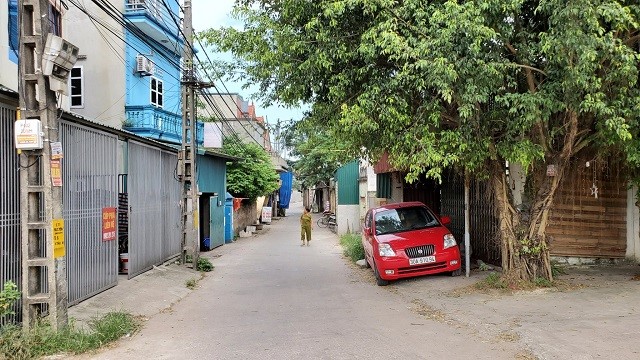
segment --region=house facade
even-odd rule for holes
[[[74,3],[51,1],[48,8],[53,32],[81,49],[78,60],[70,73],[68,95],[61,95],[57,105],[62,111],[59,118],[59,133],[64,154],[61,167],[69,304],[75,304],[117,284],[122,273],[132,278],[181,253],[181,186],[175,175],[182,130],[181,124],[180,69],[182,45],[176,23],[179,7],[174,1],[167,10],[163,1],[112,1],[108,10],[96,8],[92,2]],[[13,140],[13,126],[16,120],[18,103],[18,67],[17,0],[0,5],[0,138],[0,265],[0,285],[9,280],[21,284],[20,185],[18,175],[18,159]],[[211,205],[205,213],[209,225],[206,235],[215,241],[224,236],[224,214],[220,210],[225,201],[211,200],[226,194],[226,161],[234,160],[221,154],[201,151],[198,156],[199,175],[198,181]],[[105,240],[102,231],[105,212],[117,217],[117,237]],[[127,268],[118,268],[118,259],[126,259]],[[0,321],[20,321],[20,305],[17,316]],[[202,143],[202,125],[199,123],[198,142]]]

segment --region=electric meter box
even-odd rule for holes
[[[15,122],[15,141],[16,149],[25,150],[35,150],[43,148],[43,137],[41,121],[36,119],[22,119]]]

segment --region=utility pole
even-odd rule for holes
[[[20,171],[21,236],[23,326],[28,329],[36,319],[47,316],[50,324],[56,329],[67,325],[67,283],[62,206],[61,170],[60,161],[52,158],[52,144],[58,141],[59,126],[56,105],[56,93],[49,88],[53,80],[43,74],[43,57],[51,26],[48,7],[50,3],[48,0],[19,0],[18,14],[19,34],[19,108],[16,125],[20,131],[16,138],[16,145],[19,149]]]
[[[187,255],[191,255],[193,269],[197,268],[200,246],[198,233],[198,215],[199,197],[197,183],[196,160],[197,153],[196,140],[196,122],[195,93],[194,88],[197,84],[193,63],[193,54],[192,43],[193,39],[192,16],[192,0],[184,0],[183,9],[184,9],[183,32],[185,40],[182,81],[182,144],[180,156],[180,179],[183,187],[182,198],[182,246],[181,261],[184,265],[187,260]]]

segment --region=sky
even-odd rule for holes
[[[233,26],[242,27],[241,23],[231,17],[230,13],[233,7],[234,0],[192,0],[193,27],[196,32],[211,28],[217,28],[223,26]],[[292,120],[296,121],[302,118],[303,112],[307,108],[301,109],[302,108],[291,109],[280,106],[275,106],[265,107],[258,101],[254,101],[256,105],[256,116],[266,116],[268,124],[275,124],[279,118],[282,121]],[[230,92],[239,94],[246,100],[251,100],[252,95],[257,91],[257,87],[253,87],[245,90],[241,88],[242,84],[229,81],[225,81],[224,84]],[[209,53],[209,58],[214,59],[223,55]]]

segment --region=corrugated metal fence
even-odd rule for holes
[[[180,221],[181,217],[180,205],[181,187],[175,176],[177,158],[176,154],[154,148],[131,140],[128,151],[129,163],[128,181],[127,186],[129,194],[129,242],[128,246],[129,266],[129,279],[149,269],[180,253],[181,239]]]
[[[488,263],[501,265],[501,249],[498,219],[496,213],[495,198],[487,181],[471,180],[470,189],[470,226],[471,258],[480,259]],[[459,242],[464,242],[464,182],[463,177],[456,174],[452,171],[448,171],[443,177],[441,192],[441,215],[447,215],[451,217],[451,223],[447,226]]]
[[[77,303],[117,284],[118,280],[118,241],[102,241],[102,208],[117,207],[117,172],[118,138],[114,135],[66,122],[61,122],[61,138],[64,153],[63,168],[63,214],[65,222],[65,234],[69,305]]]
[[[10,280],[20,286],[21,282],[21,266],[20,259],[21,255],[20,228],[19,174],[18,158],[14,147],[13,136],[14,131],[13,127],[16,116],[15,108],[0,102],[0,289],[5,282]],[[15,309],[16,315],[4,319],[0,318],[0,325],[20,319],[20,306],[19,301]]]

